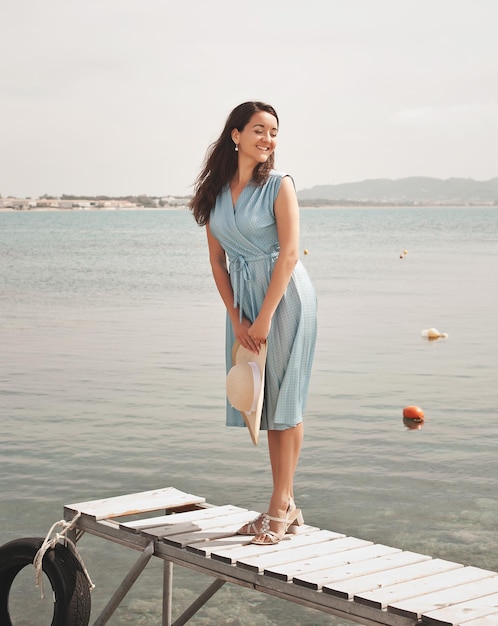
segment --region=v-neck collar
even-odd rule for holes
[[[252,185],[252,179],[250,179],[242,189],[239,194],[235,203],[233,200],[233,198],[230,181],[228,184],[228,191],[233,211],[236,212],[237,206],[239,203],[241,198],[249,186]]]

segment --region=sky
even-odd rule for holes
[[[209,144],[217,139],[232,108],[249,99],[272,103],[281,119],[275,167],[293,175],[298,189],[377,178],[401,178],[409,176],[458,177],[486,180],[498,176],[498,1],[490,0],[271,0],[247,2],[227,0],[2,0],[0,4],[0,195],[37,197],[43,194],[189,196]]]

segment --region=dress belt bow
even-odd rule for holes
[[[239,305],[240,315],[240,320],[241,322],[243,317],[241,304],[243,300],[245,288],[245,283],[251,279],[251,272],[246,260],[241,254],[230,261],[230,271],[234,277],[233,283],[234,299],[234,309]]]
[[[273,263],[278,258],[279,250],[267,254],[245,257],[243,255],[239,255],[231,259],[230,260],[230,272],[233,276],[233,280],[232,282],[234,294],[234,309],[239,305],[240,317],[240,321],[242,321],[243,315],[242,308],[242,304],[244,300],[245,288],[246,282],[252,280],[252,275],[249,263],[253,261],[264,260],[271,260]]]

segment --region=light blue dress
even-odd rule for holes
[[[282,180],[287,175],[273,170],[264,186],[258,186],[251,182],[243,189],[234,208],[229,184],[222,190],[210,215],[210,231],[226,252],[228,258],[230,278],[234,293],[234,305],[240,307],[245,317],[254,322],[262,305],[279,251],[274,205]],[[298,260],[286,291],[273,317],[269,334],[265,381],[265,392],[261,423],[261,429],[283,430],[294,426],[302,421],[307,397],[316,339],[316,295],[308,274],[302,263]],[[232,347],[235,339],[231,322],[227,314],[226,327],[226,367],[228,372],[232,366]],[[245,426],[242,414],[227,402],[226,426]]]

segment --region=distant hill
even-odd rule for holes
[[[300,190],[297,195],[302,204],[309,204],[322,202],[326,204],[336,204],[342,202],[357,204],[379,203],[392,204],[428,204],[432,203],[441,204],[498,204],[498,177],[485,181],[478,181],[468,178],[452,178],[445,180],[428,177],[410,177],[395,180],[389,179],[376,179],[332,185],[319,185],[308,189]]]

